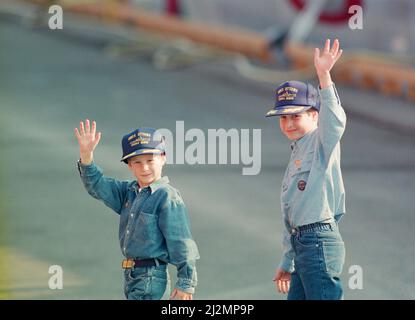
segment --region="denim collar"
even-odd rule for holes
[[[161,177],[161,178],[154,182],[149,186],[152,192],[154,192],[158,190],[160,188],[168,184],[169,182],[169,180],[167,176],[166,176]]]
[[[144,189],[149,187],[150,188],[150,192],[152,193],[156,191],[160,188],[164,186],[169,183],[169,180],[167,176],[164,176],[159,179],[151,184],[147,187],[143,188]],[[137,181],[133,181],[135,182],[131,185],[130,190],[134,191],[138,194],[139,186]]]
[[[311,135],[316,129],[310,131],[303,136],[297,140],[296,140],[290,144],[291,150],[297,149],[298,148],[302,145],[307,141],[309,136],[311,136]]]

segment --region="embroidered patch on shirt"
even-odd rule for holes
[[[305,189],[307,182],[303,180],[301,180],[297,183],[299,184],[297,185],[299,190],[301,191],[305,190]]]

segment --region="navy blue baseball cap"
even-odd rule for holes
[[[320,101],[319,94],[315,87],[310,84],[299,81],[291,80],[279,85],[276,91],[275,105],[271,110],[266,113],[266,117],[296,114],[307,110],[313,108],[319,111],[320,107]]]
[[[156,132],[156,129],[143,127],[144,128],[139,128],[123,136],[122,141],[122,149],[123,153],[121,161],[128,163],[128,159],[132,157],[144,154],[161,154],[165,153],[165,145],[164,138],[160,134]]]

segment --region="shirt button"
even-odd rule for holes
[[[132,217],[133,217],[133,214],[129,215]]]
[[[296,229],[292,228],[294,229],[291,230],[293,234],[296,232]]]
[[[127,230],[127,234],[129,234],[129,230]]]

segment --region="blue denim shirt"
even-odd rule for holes
[[[345,192],[340,165],[340,140],[345,129],[346,116],[334,85],[320,90],[321,104],[317,128],[291,144],[292,154],[283,179],[281,197],[281,203],[285,227],[283,237],[283,256],[280,267],[285,270],[290,272],[294,271],[294,253],[291,246],[290,235],[293,228],[317,222],[338,220],[345,212]]]
[[[169,185],[168,177],[163,177],[148,186],[140,190],[137,181],[121,181],[103,176],[102,170],[93,162],[89,165],[79,165],[79,169],[84,186],[90,195],[99,200],[120,215],[119,234],[119,239],[122,252],[126,258],[140,259],[155,258],[174,265],[178,268],[176,288],[189,293],[193,293],[197,283],[196,261],[199,257],[198,248],[191,235],[190,224],[186,208],[179,191]]]

